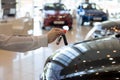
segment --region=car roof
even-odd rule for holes
[[[65,5],[62,3],[46,3],[43,5],[52,5],[50,4],[55,5],[60,4],[61,5]]]
[[[120,20],[115,20],[117,21],[105,21],[101,23],[102,29],[114,27],[117,26],[115,27],[120,27]]]
[[[44,9],[47,10],[55,10],[53,9],[57,10],[61,9],[62,10],[66,9],[66,6],[62,3],[48,3],[44,4]]]
[[[93,3],[83,2],[85,3],[81,3],[81,5],[86,4],[95,4],[97,3]]]

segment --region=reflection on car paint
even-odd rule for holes
[[[65,46],[55,51],[55,53],[48,58],[45,65],[43,73],[41,76],[41,80],[113,80],[120,79],[120,43],[120,39],[119,41],[120,34],[117,34],[117,38],[116,35],[113,35],[102,38],[97,39],[87,40],[79,42],[72,44],[67,45],[69,46]]]

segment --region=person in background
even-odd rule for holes
[[[2,34],[0,34],[0,49],[11,51],[19,52],[23,52],[37,49],[41,47],[47,47],[49,43],[51,43],[56,40],[56,38],[65,33],[64,32],[62,29],[58,28],[52,28],[48,33],[38,36],[9,36]]]

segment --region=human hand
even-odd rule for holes
[[[64,34],[65,34],[64,30],[59,28],[52,28],[47,34],[48,39],[48,43],[50,43],[54,41],[55,39],[56,41],[56,38]]]

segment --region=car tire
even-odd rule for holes
[[[84,25],[84,21],[82,21],[81,23],[82,27]]]
[[[42,29],[45,30],[45,27],[43,25]]]
[[[93,22],[91,20],[90,22],[90,26],[93,26]]]

